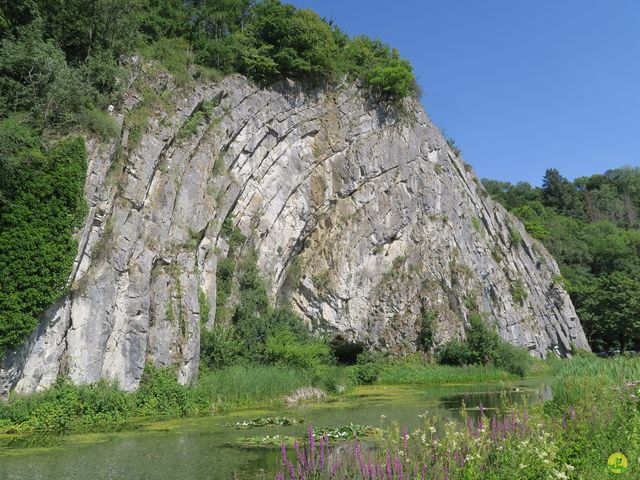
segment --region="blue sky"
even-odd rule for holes
[[[430,116],[447,135],[456,139],[466,160],[473,165],[479,176],[511,181],[526,181],[539,185],[546,168],[555,167],[570,179],[624,165],[640,165],[640,0],[363,0],[288,0],[300,8],[311,8],[338,25],[350,35],[364,34],[381,39],[398,49],[413,65],[424,94],[422,100]]]

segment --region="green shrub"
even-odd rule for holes
[[[474,312],[469,315],[469,325],[467,329],[465,341],[453,340],[444,345],[438,352],[437,358],[439,364],[460,366],[469,364],[490,365],[514,375],[524,377],[528,372],[531,366],[531,358],[526,349],[517,347],[501,339],[497,333],[485,324],[480,314]]]
[[[378,380],[386,362],[386,358],[385,353],[373,351],[365,351],[358,355],[356,364],[348,368],[349,376],[353,383],[361,385],[366,385],[375,383]]]
[[[490,364],[494,358],[495,352],[501,340],[496,332],[489,328],[485,323],[480,314],[473,312],[468,315],[469,325],[466,334],[466,341],[470,354],[469,359],[470,363],[486,365]]]
[[[432,311],[427,311],[425,310],[421,312],[418,336],[418,347],[425,352],[429,352],[432,348],[434,344],[434,333],[433,329],[434,323],[437,317],[436,313]]]
[[[471,363],[471,353],[467,343],[456,339],[453,339],[442,346],[437,353],[438,363],[445,365],[456,366],[462,366]]]
[[[242,340],[238,336],[234,327],[232,326],[227,327],[219,325],[215,325],[211,330],[205,328],[201,331],[200,358],[201,365],[206,368],[218,368],[231,365],[241,360],[245,351],[245,346]]]
[[[497,345],[493,360],[493,365],[496,367],[518,376],[523,377],[529,372],[531,365],[531,358],[526,349],[517,347],[505,341],[500,341]]]
[[[522,237],[520,232],[514,224],[508,223],[509,240],[511,247],[515,248],[519,247],[522,242]]]
[[[103,381],[90,385],[74,385],[66,379],[60,377],[51,389],[46,391],[26,396],[14,396],[7,402],[0,401],[0,416],[9,426],[10,430],[26,433],[49,434],[62,434],[82,430],[112,430],[120,427],[126,419],[135,413],[135,403],[132,395],[120,390],[116,385]]]
[[[85,109],[82,115],[82,121],[85,128],[99,137],[104,141],[117,137],[120,131],[120,128],[116,122],[109,115],[95,107]]]
[[[194,398],[193,391],[188,386],[180,385],[177,380],[175,371],[171,368],[159,369],[146,364],[141,380],[139,389],[136,394],[136,404],[139,414],[145,416],[184,416],[197,410],[198,406]]]
[[[397,58],[393,58],[387,65],[379,65],[374,67],[367,73],[366,80],[367,84],[374,90],[382,94],[395,98],[403,98],[408,96],[415,91],[415,78],[412,72],[412,68],[408,61]]]
[[[266,341],[265,358],[269,363],[297,368],[313,370],[332,363],[333,361],[330,348],[325,342],[319,339],[311,339],[301,342],[294,333],[287,329],[282,328],[269,335]]]
[[[189,82],[192,78],[190,74],[190,68],[193,62],[193,54],[189,44],[184,38],[160,38],[160,39],[144,48],[142,53],[147,58],[157,60],[168,72],[172,74],[175,80],[178,85],[184,85]]]
[[[375,363],[367,363],[363,364],[357,364],[349,367],[349,376],[353,383],[360,385],[367,385],[376,383],[382,371],[383,367],[382,365]]]
[[[516,280],[511,282],[510,287],[510,292],[515,303],[523,305],[528,295],[524,284],[520,278]]]

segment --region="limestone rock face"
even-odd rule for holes
[[[505,339],[542,357],[552,350],[564,355],[571,345],[589,348],[568,294],[557,281],[560,270],[540,243],[530,237],[516,218],[490,200],[474,173],[451,149],[416,100],[406,100],[401,114],[382,106],[356,85],[344,84],[334,89],[305,89],[293,82],[283,82],[270,89],[261,89],[237,75],[214,84],[176,90],[168,78],[159,78],[154,87],[165,100],[155,105],[142,135],[125,125],[121,139],[111,143],[88,142],[90,157],[85,194],[91,211],[82,230],[69,293],[47,311],[40,326],[21,348],[6,355],[0,375],[0,391],[32,392],[50,386],[61,371],[80,383],[116,378],[125,389],[137,388],[146,361],[158,366],[177,365],[181,382],[189,382],[198,372],[200,328],[216,323],[216,268],[229,247],[220,230],[227,217],[248,237],[242,249],[255,249],[262,274],[268,280],[273,301],[286,298],[314,330],[338,334],[371,347],[405,353],[416,350],[422,317],[432,319],[435,345],[462,335],[469,311],[477,308]],[[142,99],[131,92],[117,116],[119,123]],[[215,306],[201,319],[204,303]]]

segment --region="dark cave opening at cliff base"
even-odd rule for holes
[[[365,347],[363,343],[359,342],[352,342],[339,335],[331,339],[330,346],[335,357],[339,364],[344,365],[352,365],[356,364],[358,355],[359,355],[365,351]]]

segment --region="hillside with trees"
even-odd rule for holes
[[[520,218],[531,235],[543,242],[559,263],[565,285],[575,306],[592,348],[597,351],[613,348],[640,348],[640,167],[623,167],[586,177],[580,177],[571,182],[565,178],[555,169],[547,169],[541,187],[535,187],[525,182],[514,184],[484,178],[483,183],[490,195]]]

